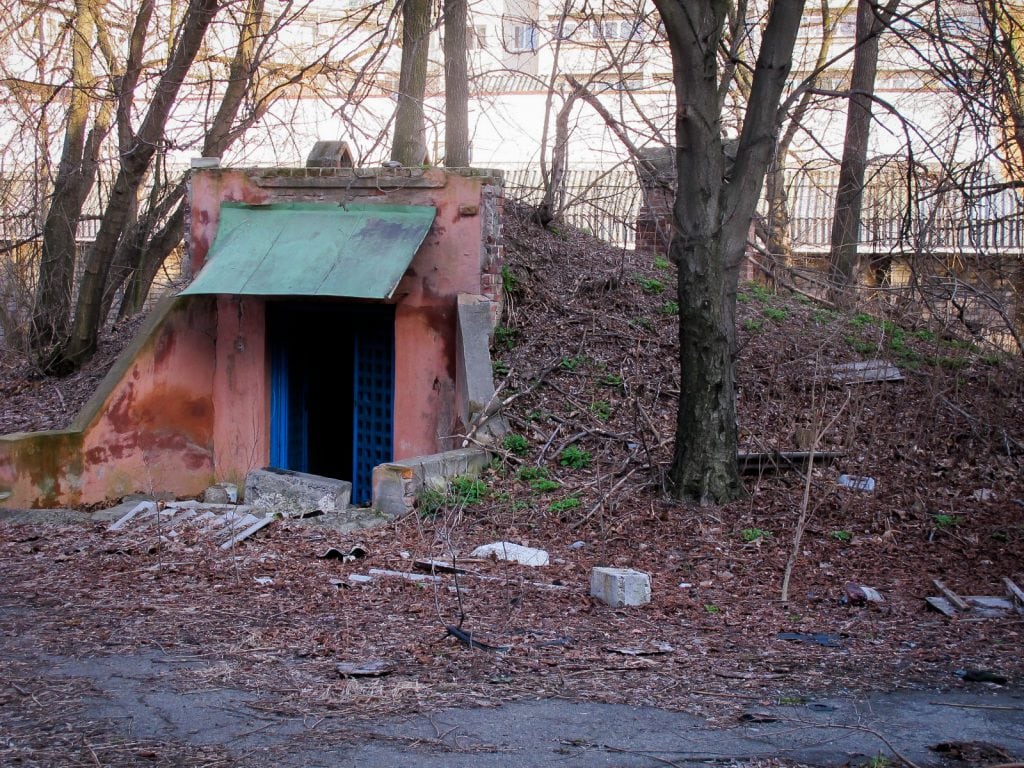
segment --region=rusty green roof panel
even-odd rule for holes
[[[181,295],[210,294],[325,296],[377,299],[390,298],[425,237],[435,215],[434,207],[375,204],[351,204],[289,203],[257,206],[222,202],[217,234],[202,270]]]

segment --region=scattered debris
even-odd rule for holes
[[[343,563],[348,563],[365,557],[369,552],[363,547],[356,545],[346,552],[344,552],[334,547],[328,549],[322,554],[316,556],[320,559],[335,559],[339,560]]]
[[[874,478],[869,477],[841,474],[838,479],[838,484],[843,487],[849,488],[853,490],[868,492],[874,492],[876,484]]]
[[[367,584],[373,582],[373,577],[367,574],[350,574],[348,577],[348,581],[354,584]],[[335,579],[331,581],[334,583]]]
[[[470,648],[482,650],[491,652],[504,653],[510,649],[506,646],[495,646],[479,641],[474,638],[474,633],[465,631],[458,627],[449,624],[446,628],[447,633],[451,635]]]
[[[471,557],[480,558],[494,557],[500,560],[513,561],[523,565],[535,567],[549,565],[549,554],[544,550],[523,546],[508,542],[496,542],[478,547],[472,551]]]
[[[886,361],[874,359],[833,365],[831,369],[831,378],[833,382],[846,385],[850,385],[888,381],[902,381],[904,377],[897,367]]]
[[[231,483],[218,483],[207,488],[203,495],[203,500],[206,503],[223,504],[236,504],[238,501],[238,489],[236,485]]]
[[[115,532],[124,530],[130,526],[134,532],[155,530],[163,542],[179,537],[186,529],[197,533],[200,537],[208,537],[220,542],[220,549],[229,549],[273,522],[273,516],[262,517],[251,514],[248,506],[209,504],[193,501],[169,502],[142,501],[108,527],[109,531]]]
[[[741,714],[738,719],[742,722],[761,723],[767,723],[778,722],[780,718],[769,713],[752,711]]]
[[[846,644],[843,639],[837,635],[825,633],[809,633],[781,632],[776,636],[782,640],[820,645],[824,647],[842,647]]]
[[[455,565],[454,560],[451,562],[427,558],[414,560],[412,564],[415,569],[425,571],[429,573],[449,573],[464,574],[468,573],[467,569]]]
[[[1008,679],[1004,674],[982,669],[971,669],[967,670],[960,670],[956,674],[966,682],[980,682],[991,683],[1002,686],[1007,684]]]
[[[674,647],[668,643],[659,643],[655,645],[643,647],[609,647],[607,650],[614,653],[631,656],[645,656],[662,655],[674,652]]]
[[[1002,747],[982,742],[970,742],[953,741],[944,742],[929,746],[930,750],[941,754],[948,759],[969,762],[973,764],[987,763],[995,761],[1003,763],[1013,761],[1013,756]]]
[[[344,678],[361,677],[378,677],[388,675],[394,671],[395,665],[391,662],[384,660],[373,660],[362,662],[344,662],[336,664],[336,671]]]
[[[844,589],[844,594],[840,601],[842,604],[861,605],[869,602],[876,603],[881,603],[885,601],[883,596],[875,588],[857,584],[853,582],[847,582]]]
[[[579,540],[572,543],[567,547],[571,550],[578,550],[586,547],[588,545],[583,541]]]
[[[793,471],[804,472],[809,462],[819,465],[826,465],[846,455],[841,451],[786,451],[752,452],[740,451],[737,456],[738,464],[741,474],[757,474],[776,473],[784,471]]]
[[[372,576],[399,578],[415,582],[432,582],[436,583],[442,581],[441,577],[436,576],[384,569],[371,568],[368,575]]]
[[[993,490],[988,488],[981,489],[978,489],[973,492],[972,496],[975,501],[984,502],[995,501],[996,496]]]
[[[1024,616],[1024,591],[1010,578],[1004,577],[1003,582],[1009,597],[995,596],[960,596],[938,579],[933,579],[933,583],[943,596],[930,596],[925,598],[927,605],[949,617],[966,614],[979,619],[1000,618],[1014,611]]]
[[[632,569],[603,567],[594,567],[591,572],[590,587],[590,595],[600,601],[612,607],[637,606],[651,603],[651,580],[649,574]]]
[[[254,578],[254,582],[262,586],[265,586],[273,584],[273,578],[268,576],[259,576]]]

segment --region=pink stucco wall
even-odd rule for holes
[[[267,356],[265,302],[258,297],[184,297],[165,307],[112,371],[97,397],[69,430],[0,436],[0,507],[42,507],[100,502],[135,492],[169,491],[183,496],[197,494],[214,481],[241,482],[249,469],[267,464],[269,457],[269,366]],[[251,170],[216,169],[196,172],[192,180],[188,243],[193,272],[201,268],[215,237],[221,202],[343,202],[357,197],[361,202],[435,206],[436,219],[395,293],[395,460],[446,450],[462,427],[456,395],[459,375],[456,345],[457,295],[491,293],[495,290],[494,242],[483,208],[485,187],[496,182],[488,176],[448,174],[440,170],[354,171],[345,169]]]

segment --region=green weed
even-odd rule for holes
[[[578,497],[570,496],[551,503],[548,507],[548,511],[559,513],[575,509],[581,506],[581,501]]]
[[[741,537],[745,543],[752,543],[761,540],[773,538],[773,534],[770,531],[755,527],[753,528],[746,528],[741,531]]]
[[[844,543],[849,543],[852,539],[852,533],[847,530],[835,530],[831,532],[830,537],[835,540]]]
[[[763,327],[763,321],[751,318],[749,318],[744,321],[744,329],[749,332],[753,332],[760,331]]]
[[[494,375],[499,376],[506,376],[511,371],[508,365],[502,361],[498,360],[494,360],[492,363],[492,370]]]
[[[563,450],[559,458],[559,463],[564,466],[579,470],[588,468],[592,462],[592,455],[587,451],[582,449],[575,445],[571,445]]]
[[[781,323],[789,316],[789,312],[785,308],[769,307],[764,307],[763,312],[764,316],[775,322]]]
[[[957,526],[959,521],[954,515],[939,513],[932,516],[935,526],[939,529],[951,528]]]
[[[637,275],[633,277],[635,281],[645,292],[653,294],[660,294],[664,292],[665,286],[661,281],[653,278],[647,278],[641,275]]]
[[[482,480],[468,476],[458,476],[451,479],[449,486],[451,499],[457,504],[468,505],[478,503],[488,497],[488,485]]]
[[[561,360],[559,365],[562,370],[569,371],[575,371],[586,362],[586,356],[576,355],[578,356],[566,357]]]
[[[606,374],[598,381],[601,386],[613,388],[621,388],[623,384],[623,380],[621,376],[616,374]]]
[[[678,302],[671,300],[665,302],[657,308],[657,313],[665,315],[677,315],[679,312],[679,307]]]
[[[653,262],[653,266],[657,269],[663,270],[667,270],[671,268],[671,263],[665,258],[661,256],[656,256]]]
[[[506,450],[518,456],[524,456],[527,452],[529,448],[529,442],[524,436],[514,433],[510,433],[505,435],[502,441],[502,447]]]
[[[518,334],[519,330],[502,325],[498,325],[494,331],[494,344],[496,348],[509,350],[514,347]]]
[[[517,474],[517,478],[522,481],[529,483],[541,479],[547,479],[549,475],[548,471],[545,467],[539,466],[525,466],[520,468]]]
[[[539,493],[546,493],[551,492],[560,488],[561,484],[556,481],[544,478],[534,480],[530,484],[530,488]]]
[[[607,401],[599,400],[592,403],[590,408],[591,413],[598,419],[602,421],[606,421],[610,418],[612,411],[611,405]]]

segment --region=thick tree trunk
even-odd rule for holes
[[[403,21],[402,50],[399,85],[391,160],[406,166],[419,166],[426,156],[423,103],[425,95],[428,58],[431,8],[431,0],[404,0],[402,17]]]
[[[468,111],[469,91],[467,57],[467,31],[468,16],[466,0],[444,0],[444,48],[445,72],[445,167],[466,167],[470,164]]]
[[[725,179],[726,165],[721,129],[722,108],[718,92],[717,53],[726,16],[727,4],[710,0],[654,0],[667,30],[672,55],[676,99],[677,187],[671,252],[679,267],[678,290],[681,382],[674,457],[670,475],[674,492],[680,499],[719,503],[739,498],[743,492],[738,469],[734,363],[736,287],[752,218],[776,140],[777,111],[788,74],[804,0],[776,0],[771,7],[751,85],[750,94],[730,179]]]
[[[116,249],[133,217],[139,189],[157,149],[163,142],[166,125],[185,77],[193,62],[213,18],[220,6],[218,0],[191,0],[168,64],[157,85],[142,125],[131,141],[131,145],[122,155],[120,168],[112,188],[95,241],[89,250],[69,340],[53,361],[55,370],[69,371],[78,367],[93,353],[102,320],[103,300],[110,268]]]
[[[857,273],[859,265],[858,248],[874,90],[877,69],[879,42],[878,37],[886,22],[876,14],[875,5],[869,0],[859,0],[856,30],[857,45],[855,50],[842,158],[840,167],[830,244],[830,299],[839,306],[848,306],[854,302]]]
[[[93,79],[91,42],[95,39],[96,23],[92,0],[80,0],[76,3],[72,39],[72,79],[62,153],[48,211],[43,226],[42,258],[40,263],[30,340],[33,351],[44,368],[49,368],[47,358],[52,345],[64,339],[69,328],[75,266],[77,255],[76,231],[85,200],[94,182],[96,164],[89,162],[89,144],[98,152],[98,141],[87,142],[91,100],[88,89]]]

